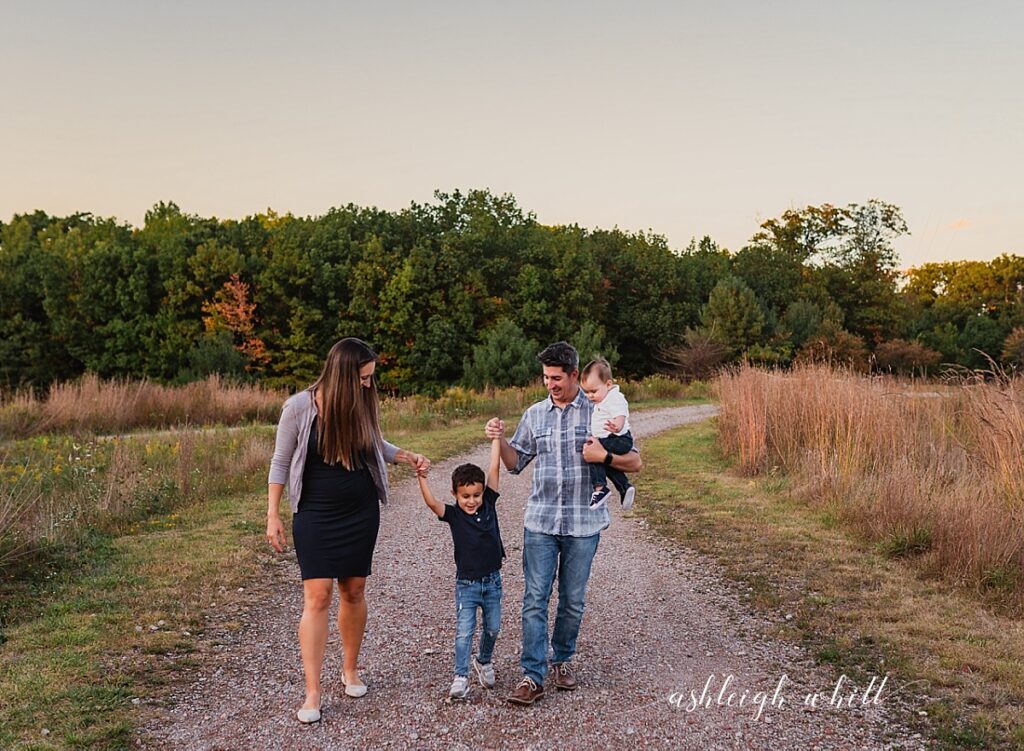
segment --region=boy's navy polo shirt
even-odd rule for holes
[[[450,524],[455,550],[454,555],[457,566],[457,578],[471,580],[481,579],[500,569],[505,552],[501,539],[496,510],[496,504],[499,494],[489,487],[485,487],[481,505],[474,514],[469,514],[456,504],[446,504],[444,515],[440,520]]]

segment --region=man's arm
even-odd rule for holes
[[[634,449],[623,455],[612,454],[611,467],[629,473],[635,473],[641,471],[642,463],[639,453]],[[610,453],[595,439],[591,438],[584,444],[583,455],[584,460],[590,463],[602,463]]]

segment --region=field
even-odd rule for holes
[[[103,382],[89,376],[76,383],[55,385],[45,401],[26,393],[8,396],[0,405],[0,436],[7,439],[0,451],[0,569],[35,550],[72,542],[84,530],[121,534],[142,521],[218,495],[259,487],[264,482],[273,442],[274,426],[286,394],[250,386],[231,385],[215,378],[178,388],[143,382]],[[496,415],[517,417],[526,405],[544,396],[540,386],[477,392],[455,387],[436,399],[417,397],[384,400],[381,429],[392,439]],[[704,384],[685,385],[666,378],[654,377],[624,385],[637,405],[656,406],[663,401],[705,396]]]
[[[786,475],[796,495],[828,510],[891,556],[913,560],[924,571],[979,592],[989,603],[1020,614],[1024,600],[1024,378],[992,373],[935,385],[913,385],[887,378],[873,378],[816,367],[778,373],[745,367],[720,378],[721,421],[720,444],[726,454],[735,458],[741,473],[763,476]]]
[[[232,405],[223,411],[209,410],[204,420],[220,426],[200,428],[184,392],[167,392],[167,404],[188,415],[189,426],[176,425],[169,413],[132,414],[126,405],[145,403],[131,395],[150,386],[112,383],[112,393],[99,383],[76,390],[107,405],[92,423],[44,423],[56,430],[5,442],[0,466],[0,552],[0,748],[122,748],[130,745],[132,730],[139,717],[132,700],[159,701],[164,685],[182,679],[178,671],[189,666],[210,608],[229,608],[237,593],[271,570],[262,537],[266,505],[266,476],[274,433],[273,424],[244,424],[254,418],[251,404],[266,404],[264,415],[275,419],[283,396],[250,391],[244,399],[194,387],[201,401]],[[544,392],[537,388],[476,393],[455,389],[438,400],[414,399],[386,401],[382,418],[386,437],[437,460],[467,451],[481,442],[483,418],[496,414],[515,422],[524,406]],[[626,386],[640,409],[706,398],[706,386],[655,378]],[[25,396],[0,406],[5,419],[16,408],[25,420]],[[128,425],[145,431],[114,436],[96,435]],[[161,656],[172,653],[179,657],[170,671]],[[409,476],[398,467],[395,479]]]

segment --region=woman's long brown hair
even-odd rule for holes
[[[374,378],[369,387],[361,386],[359,372],[367,363],[376,361],[377,355],[366,343],[356,338],[345,338],[334,344],[328,354],[321,374],[311,388],[320,396],[320,408],[317,432],[318,447],[325,462],[332,464],[340,463],[348,469],[363,466],[373,455],[375,445],[380,439],[378,397]]]

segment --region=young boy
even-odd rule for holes
[[[426,481],[426,472],[418,472],[421,493],[427,506],[443,521],[450,525],[453,540],[457,574],[455,591],[457,622],[455,646],[455,676],[449,692],[449,701],[464,699],[469,695],[468,671],[473,637],[476,630],[477,608],[482,610],[482,627],[478,655],[473,658],[472,666],[481,686],[492,689],[495,684],[492,654],[500,626],[502,583],[500,570],[505,553],[501,539],[496,510],[498,495],[500,455],[500,439],[492,441],[489,469],[486,478],[482,469],[473,464],[464,464],[456,468],[452,475],[452,492],[456,504],[445,504],[435,499]]]
[[[633,440],[630,431],[628,402],[613,381],[610,365],[605,359],[599,358],[587,364],[581,372],[581,386],[586,396],[594,405],[591,423],[591,433],[609,453],[606,463],[589,463],[590,478],[594,488],[589,505],[593,508],[604,502],[609,493],[607,482],[609,478],[620,493],[620,498],[623,509],[628,510],[632,507],[635,497],[635,489],[625,473],[610,466],[610,456],[626,454],[633,448]]]

